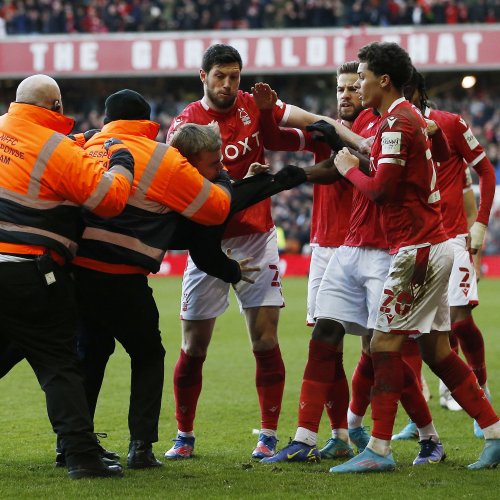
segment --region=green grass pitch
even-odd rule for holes
[[[46,414],[43,395],[29,366],[24,361],[0,381],[0,498],[283,498],[390,499],[499,498],[500,470],[469,472],[465,466],[478,458],[483,442],[473,437],[471,420],[462,412],[451,413],[438,407],[437,379],[425,368],[425,374],[433,395],[430,406],[448,456],[444,463],[416,468],[410,465],[418,450],[416,442],[395,442],[392,449],[398,465],[395,473],[339,476],[328,473],[328,468],[336,462],[324,461],[319,464],[281,464],[266,466],[251,461],[250,455],[257,439],[252,430],[259,427],[258,403],[254,384],[255,366],[243,319],[239,314],[233,296],[231,308],[218,320],[204,370],[203,388],[196,419],[196,457],[187,461],[167,462],[161,470],[127,471],[123,480],[69,481],[64,470],[54,468],[54,438]],[[284,293],[287,306],[282,312],[280,322],[280,341],[287,371],[287,379],[279,432],[280,446],[284,446],[295,431],[299,389],[306,360],[310,330],[305,325],[306,278],[284,278]],[[160,311],[162,336],[166,350],[166,374],[159,442],[154,447],[159,459],[169,447],[176,431],[172,386],[172,372],[180,347],[180,325],[178,320],[180,280],[176,278],[152,278],[151,282]],[[95,430],[109,433],[102,445],[119,452],[125,462],[128,442],[127,416],[130,372],[128,358],[120,345],[109,364],[96,415]],[[500,280],[486,279],[480,282],[481,304],[475,312],[475,318],[484,335],[487,349],[489,383],[496,407],[500,410],[500,346],[498,339]],[[359,339],[348,336],[345,342],[345,367],[349,379],[359,355]],[[323,444],[330,434],[325,414],[321,424],[319,444]],[[399,430],[407,420],[401,409],[394,429]],[[370,425],[369,414],[364,423]]]

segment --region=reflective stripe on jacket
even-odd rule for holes
[[[122,211],[131,189],[131,174],[119,165],[107,171],[65,135],[73,128],[73,120],[50,110],[29,104],[12,103],[7,113],[0,117],[0,252],[15,249],[17,254],[38,253],[45,249],[50,249],[69,259],[76,254],[78,236],[81,231],[80,205],[102,216],[114,216]]]
[[[135,171],[132,192],[125,209],[120,215],[111,219],[105,219],[85,213],[85,227],[75,264],[103,272],[123,274],[157,272],[170,242],[178,220],[181,215],[195,222],[207,225],[217,225],[224,222],[230,210],[230,197],[225,190],[209,181],[179,153],[177,149],[155,141],[159,127],[157,123],[144,120],[118,120],[109,123],[85,145],[86,152],[91,155],[98,154],[104,141],[114,136],[122,140],[132,153],[135,160]]]

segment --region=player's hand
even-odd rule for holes
[[[245,275],[246,273],[257,272],[261,270],[261,268],[257,266],[252,267],[247,264],[254,258],[252,257],[248,257],[238,261],[242,275],[240,280],[252,284],[256,281]],[[232,254],[232,249],[227,249],[226,254],[230,259]]]
[[[266,83],[261,82],[257,82],[251,89],[255,103],[260,110],[273,109],[278,99],[277,93]]]
[[[270,165],[257,163],[256,162],[251,164],[247,173],[244,178],[253,177],[251,176],[265,172],[269,172],[271,168]]]
[[[334,126],[324,120],[320,120],[310,125],[306,126],[306,130],[310,132],[316,132],[313,136],[314,139],[324,142],[328,144],[332,150],[336,152],[346,146],[339,136]]]
[[[439,129],[439,127],[435,121],[426,118],[425,120],[427,124],[427,132],[428,136],[433,136]]]
[[[375,138],[375,136],[371,136],[362,140],[360,143],[360,147],[359,147],[358,151],[362,154],[369,157],[370,155],[371,148]]]
[[[470,229],[470,234],[471,240],[470,245],[472,254],[476,254],[480,248],[482,248],[485,239],[487,226],[484,224],[476,221],[472,225]]]
[[[344,176],[353,168],[359,167],[359,161],[357,157],[353,155],[349,152],[348,148],[344,147],[337,154],[334,160],[334,163],[337,168],[338,172],[343,176]]]

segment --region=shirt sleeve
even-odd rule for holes
[[[305,143],[305,139],[304,132],[298,129],[292,128],[283,128],[278,125],[273,110],[261,110],[259,121],[261,131],[264,138],[264,147],[267,149],[277,151],[299,151],[304,149]]]
[[[477,140],[467,123],[461,117],[457,117],[455,124],[455,141],[457,150],[462,156],[469,167],[473,167],[479,176],[480,202],[478,212],[477,221],[487,225],[488,223],[495,193],[496,178],[494,168],[487,156],[483,148]]]

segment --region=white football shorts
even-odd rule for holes
[[[406,247],[399,250],[392,258],[388,276],[384,286],[383,294],[380,302],[379,313],[375,328],[380,331],[396,334],[405,334],[415,338],[431,331],[450,331],[450,316],[448,298],[448,286],[453,260],[453,251],[449,241],[433,245],[427,244],[414,247]]]
[[[454,252],[454,260],[449,282],[448,297],[450,307],[453,306],[465,306],[470,305],[474,306],[478,304],[478,296],[477,277],[471,255],[467,248],[467,235],[459,235],[450,239],[449,242]]]
[[[225,252],[229,247],[232,251],[231,258],[238,260],[248,257],[253,257],[249,264],[253,267],[261,267],[260,271],[252,273],[249,277],[256,281],[253,285],[242,280],[233,286],[240,308],[240,313],[244,309],[263,306],[284,307],[279,269],[279,259],[275,227],[268,232],[229,238],[222,241],[222,248]],[[229,290],[231,285],[217,278],[208,275],[197,268],[189,256],[183,278],[180,317],[185,320],[200,320],[218,317],[229,307]]]
[[[308,282],[307,309],[307,314],[306,321],[308,326],[312,326],[316,323],[314,319],[315,315],[316,298],[319,288],[329,261],[332,256],[338,247],[325,247],[316,245],[311,247],[312,249],[309,273]]]
[[[315,313],[316,319],[322,318],[335,320],[343,325],[346,333],[357,335],[368,335],[370,329],[374,328],[384,283],[387,276],[391,259],[388,251],[379,249],[360,247],[341,246],[336,251],[329,262],[317,296]]]

